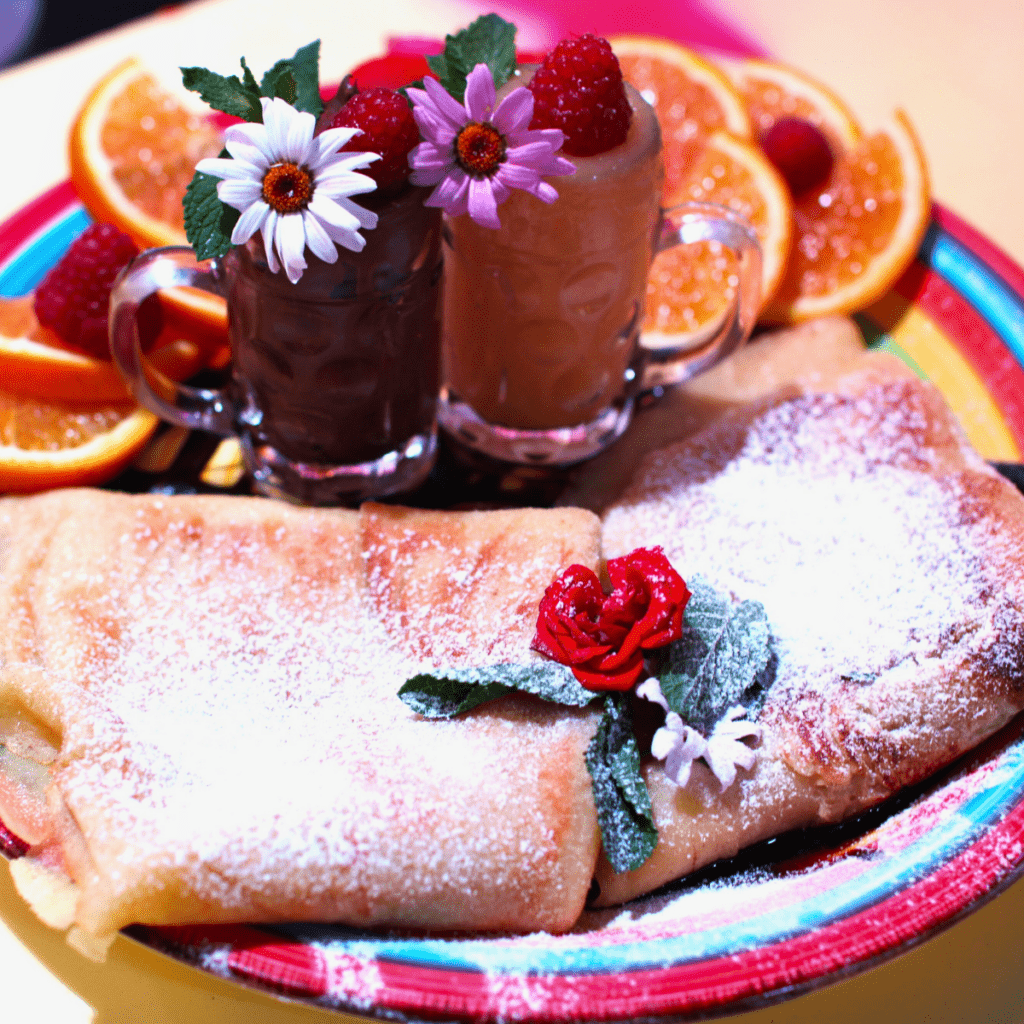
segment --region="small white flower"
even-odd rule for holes
[[[759,742],[763,733],[760,726],[745,720],[748,709],[737,705],[730,709],[722,719],[717,722],[707,742],[704,758],[720,783],[721,791],[725,792],[735,781],[738,766],[749,770],[756,763],[756,752],[743,741],[749,739]]]
[[[355,173],[381,157],[369,152],[337,152],[360,131],[354,128],[335,128],[314,136],[315,118],[310,112],[300,112],[280,98],[262,100],[263,124],[247,123],[230,126],[225,133],[225,146],[233,159],[203,159],[197,165],[197,171],[224,179],[216,185],[219,200],[242,212],[230,237],[233,244],[245,244],[257,231],[262,232],[268,266],[274,274],[283,266],[290,282],[296,283],[307,265],[304,256],[306,246],[323,261],[333,264],[338,258],[336,243],[358,253],[366,244],[358,229],[376,228],[377,215],[350,201],[349,196],[370,192],[377,186],[370,176]]]
[[[665,724],[655,732],[651,745],[651,755],[657,759],[665,761],[665,775],[676,785],[683,789],[689,781],[694,761],[702,758],[718,780],[723,793],[735,782],[738,766],[749,770],[756,762],[756,752],[743,741],[751,739],[758,743],[762,736],[761,727],[746,720],[747,709],[738,705],[733,707],[716,723],[710,737],[706,740],[700,732],[687,725],[677,713],[671,711],[657,679],[651,678],[639,685],[636,690],[638,696],[660,705],[666,712]]]
[[[671,711],[656,678],[650,678],[639,685],[636,690],[638,696],[660,705],[666,712],[665,724],[655,732],[651,745],[651,753],[656,759],[665,761],[665,775],[676,785],[682,788],[686,786],[690,778],[693,762],[705,754],[707,744],[700,732],[687,725],[677,713]]]

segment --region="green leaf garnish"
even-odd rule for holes
[[[185,231],[189,243],[195,251],[197,260],[218,258],[226,254],[232,246],[231,233],[240,215],[239,211],[222,203],[217,196],[216,187],[220,179],[197,171],[187,188],[183,202]],[[228,155],[225,150],[220,154],[223,158]]]
[[[188,89],[198,93],[205,102],[215,109],[250,122],[262,123],[262,107],[260,101],[260,92],[247,68],[247,81],[243,82],[236,76],[226,77],[200,67],[181,68],[183,84]]]
[[[707,736],[728,710],[738,704],[746,706],[752,720],[763,704],[774,676],[776,659],[768,620],[762,604],[749,600],[735,605],[719,594],[704,580],[698,577],[690,582],[692,596],[687,603],[681,639],[658,652],[652,659],[652,674],[657,677],[667,702],[687,723]]]
[[[316,40],[295,52],[294,57],[278,61],[264,76],[260,85],[262,95],[270,98],[279,97],[299,109],[317,116],[324,110],[319,85],[319,57],[320,41]]]
[[[516,690],[533,694],[547,701],[573,707],[583,707],[595,700],[598,695],[580,685],[568,666],[546,661],[527,664],[500,663],[482,668],[447,669],[433,673],[421,673],[411,678],[397,691],[402,700],[416,712],[428,718],[450,718]]]
[[[606,697],[604,713],[597,730],[586,752],[585,759],[592,781],[592,786],[604,851],[613,869],[618,872],[638,869],[650,856],[657,844],[658,834],[654,824],[649,794],[640,771],[640,756],[633,730],[628,701],[621,697]]]
[[[459,102],[463,102],[468,75],[478,63],[486,63],[492,72],[496,88],[500,88],[512,75],[516,66],[515,41],[516,27],[492,13],[477,18],[471,25],[455,34],[446,36],[443,54],[426,57],[428,65],[437,76],[442,86]]]

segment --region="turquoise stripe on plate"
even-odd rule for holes
[[[32,290],[58,261],[73,241],[91,223],[91,219],[80,205],[74,204],[40,235],[31,241],[7,263],[0,267],[0,296],[13,297],[23,295]]]
[[[929,228],[920,250],[921,257],[977,310],[1009,348],[1019,364],[1024,365],[1024,307],[1019,296],[1011,289],[971,251],[933,222]]]
[[[761,947],[837,922],[881,902],[925,877],[967,846],[987,824],[999,819],[1024,787],[1024,745],[1010,747],[988,785],[906,849],[873,865],[863,874],[827,892],[756,917],[714,929],[662,939],[594,946],[560,944],[553,948],[515,948],[477,940],[376,941],[362,933],[350,940],[321,934],[309,938],[354,955],[450,970],[480,970],[510,973],[570,974],[580,972],[612,973],[653,966],[715,958],[746,949]],[[302,934],[301,926],[286,931]]]

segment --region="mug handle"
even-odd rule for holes
[[[166,421],[179,426],[229,436],[235,434],[236,408],[223,390],[199,389],[172,381],[153,367],[142,353],[138,327],[138,309],[147,297],[163,288],[184,287],[196,288],[224,297],[226,289],[223,268],[217,259],[204,266],[196,261],[193,249],[187,246],[172,246],[146,250],[126,266],[115,281],[111,292],[109,321],[112,358],[136,401]]]
[[[681,383],[709,369],[741,347],[747,340],[755,324],[759,310],[761,274],[761,249],[752,228],[743,217],[726,207],[707,203],[687,203],[664,210],[655,249],[659,253],[676,246],[705,241],[717,242],[736,255],[738,263],[738,280],[734,297],[719,326],[710,337],[694,346],[692,339],[679,345],[663,346],[645,345],[641,335],[641,346],[645,359],[644,368],[640,378],[640,391]]]

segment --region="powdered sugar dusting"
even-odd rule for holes
[[[513,907],[530,917],[544,901],[581,900],[590,878],[587,864],[563,877],[566,809],[550,797],[575,800],[589,726],[584,717],[513,702],[457,722],[426,722],[396,696],[402,682],[424,666],[422,637],[443,635],[453,607],[445,604],[436,618],[418,605],[431,586],[442,586],[465,607],[487,602],[502,627],[489,633],[470,617],[454,649],[436,645],[432,653],[468,658],[474,664],[529,658],[528,629],[494,578],[513,578],[535,601],[560,564],[539,558],[524,566],[492,536],[489,559],[442,544],[436,564],[423,554],[419,535],[402,568],[392,556],[390,583],[364,581],[376,555],[404,550],[379,538],[365,548],[359,521],[341,520],[333,530],[314,520],[320,536],[306,538],[303,521],[274,529],[268,546],[265,526],[240,526],[197,505],[159,507],[142,500],[132,507],[135,520],[87,556],[53,568],[36,612],[63,707],[64,745],[56,782],[85,834],[100,879],[85,887],[85,914],[92,927],[177,917],[183,888],[196,913],[223,920],[280,917],[459,923],[490,904],[496,923]],[[539,900],[531,890],[534,877],[549,891]],[[504,778],[510,764],[516,767],[516,785]],[[399,591],[413,614],[401,615]]]
[[[645,465],[622,501],[605,515],[605,554],[614,556],[640,543],[661,544],[684,576],[701,575],[736,599],[757,599],[765,606],[780,657],[773,703],[836,699],[836,686],[850,687],[849,715],[858,715],[856,691],[884,675],[889,692],[913,693],[916,678],[936,670],[941,658],[947,671],[981,657],[998,658],[1020,632],[1020,613],[1013,614],[1014,629],[1007,630],[1007,610],[1024,607],[1024,589],[1019,572],[995,593],[990,540],[994,522],[965,512],[969,497],[961,474],[941,470],[949,452],[928,443],[929,420],[919,394],[904,384],[875,389],[857,399],[818,395],[776,404],[752,419],[707,432],[689,443],[656,453]],[[938,690],[927,696],[936,705],[955,696]]]

